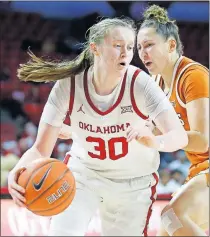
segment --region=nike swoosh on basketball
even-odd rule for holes
[[[45,173],[41,179],[39,183],[34,183],[33,181],[33,185],[34,187],[37,191],[40,190],[44,182],[52,167],[52,164],[50,168],[49,166],[49,168]]]

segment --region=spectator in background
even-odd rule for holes
[[[6,186],[7,186],[7,180],[9,172],[12,170],[19,160],[19,157],[17,155],[13,154],[8,154],[4,156],[1,156],[1,187]]]
[[[19,145],[21,153],[22,154],[32,146],[35,141],[36,136],[37,132],[37,127],[31,122],[29,122],[25,124],[23,132],[19,141]]]
[[[167,153],[161,152],[160,155],[161,160],[159,169],[163,169],[168,168],[168,166],[171,162],[175,160],[176,158],[174,154],[175,153]]]
[[[168,166],[168,167],[171,171],[178,170],[182,173],[182,176],[183,174],[185,178],[187,177],[189,168],[190,167],[190,163],[187,158],[183,150],[181,150],[176,152],[175,151],[174,156],[177,159],[174,159]]]
[[[10,78],[10,71],[8,67],[3,67],[0,71],[0,81],[3,82],[1,81],[8,82]]]
[[[173,179],[171,174],[170,170],[164,169],[159,172],[160,178],[159,183],[157,187],[157,193],[160,194],[170,194],[176,191],[181,185],[181,184],[177,182],[177,181]]]
[[[17,101],[21,103],[21,104],[24,103],[25,97],[25,93],[22,91],[18,89],[17,89],[13,91],[12,94],[12,98]]]
[[[183,185],[186,177],[184,173],[183,175],[183,172],[180,170],[176,169],[172,171],[171,170],[171,175],[172,179],[176,181],[179,185],[180,184],[181,187],[182,183]]]
[[[4,141],[1,144],[1,153],[5,155],[9,154],[13,154],[19,156],[21,155],[20,148],[19,150],[19,145],[17,141],[13,139],[8,140]]]
[[[27,94],[25,98],[25,102],[30,103],[40,103],[41,101],[41,100],[39,92],[39,86],[36,84],[32,82],[31,81],[31,85],[30,89]]]
[[[41,50],[43,54],[50,54],[55,52],[55,44],[51,38],[46,38],[48,39],[45,39],[42,45],[42,46]]]
[[[22,104],[18,101],[12,98],[6,98],[2,100],[1,101],[1,109],[2,109],[7,112],[10,118],[17,128],[18,130],[18,134],[22,134],[21,133],[23,129],[24,124],[28,121],[28,117],[24,111],[22,107]]]
[[[1,100],[1,108],[9,112],[10,115],[13,120],[17,120],[19,118],[17,117],[21,117],[24,120],[26,121],[27,120],[27,116],[22,108],[22,104],[16,100],[12,98],[8,98]]]
[[[60,142],[57,147],[57,153],[56,158],[62,161],[66,155],[66,154],[70,149],[71,148],[70,145],[67,144],[63,142]]]

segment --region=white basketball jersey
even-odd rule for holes
[[[147,118],[138,107],[136,102],[141,97],[134,98],[134,84],[137,77],[140,81],[142,71],[133,66],[129,66],[115,99],[109,108],[104,111],[97,106],[91,98],[90,85],[87,69],[84,73],[76,76],[71,82],[69,109],[71,124],[73,144],[70,153],[72,157],[76,157],[88,168],[96,170],[99,174],[109,178],[132,178],[147,175],[157,171],[159,164],[159,154],[157,150],[151,149],[138,143],[137,141],[127,142],[126,139],[126,129],[131,125],[145,123]]]

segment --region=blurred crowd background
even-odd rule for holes
[[[102,17],[127,16],[132,17],[138,24],[141,20],[143,10],[150,4],[155,2],[122,1],[124,2],[105,1],[97,2],[38,2],[29,1],[27,2],[10,1],[6,2],[0,2],[0,73],[1,93],[0,97],[1,115],[1,151],[1,195],[8,193],[7,188],[7,177],[8,173],[18,161],[21,156],[27,149],[31,147],[35,140],[38,124],[45,103],[52,87],[54,83],[28,83],[20,82],[17,78],[17,69],[21,63],[25,63],[29,58],[27,51],[28,47],[38,56],[43,56],[49,59],[57,60],[70,59],[75,57],[80,53],[82,44],[85,40],[85,32],[89,27]],[[193,59],[209,68],[209,2],[171,2],[165,1],[159,2],[154,3],[168,9],[170,17],[175,18],[180,28],[181,39],[184,46],[184,55]],[[174,153],[161,153],[161,162],[159,170],[160,180],[158,187],[158,194],[170,194],[183,184],[190,165],[183,151],[178,151]],[[66,152],[70,150],[72,140],[58,140],[51,156],[63,160]],[[146,70],[139,59],[136,53],[131,63]]]

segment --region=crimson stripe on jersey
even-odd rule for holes
[[[70,116],[72,112],[73,108],[75,93],[75,76],[71,77],[71,84],[70,93],[69,108],[66,115],[65,120],[62,122],[67,125],[71,125]]]
[[[143,119],[147,119],[149,118],[142,113],[141,112],[138,108],[135,101],[134,94],[134,87],[135,79],[136,79],[138,75],[142,70],[138,69],[134,72],[134,74],[132,78],[130,90],[131,101],[133,108],[137,115],[141,117]]]
[[[152,174],[156,181],[155,185],[151,187],[151,196],[150,198],[152,202],[148,210],[148,212],[146,222],[145,227],[143,232],[144,236],[148,236],[148,228],[149,222],[152,212],[152,206],[156,199],[155,197],[156,191],[156,187],[158,183],[158,179],[159,180],[157,175],[158,174],[154,173]]]
[[[73,108],[75,93],[75,77],[74,75],[71,79],[71,90],[70,95],[69,110],[69,115],[71,115]]]
[[[67,165],[69,160],[71,156],[70,154],[66,154],[65,159],[64,157],[63,163]]]
[[[106,115],[111,112],[118,106],[121,101],[122,100],[125,88],[127,75],[127,70],[126,72],[123,79],[122,85],[119,96],[117,100],[108,110],[104,111],[99,110],[93,103],[90,97],[89,93],[88,88],[87,73],[88,69],[86,69],[84,75],[84,89],[86,98],[89,104],[94,111],[99,114],[103,116]]]

